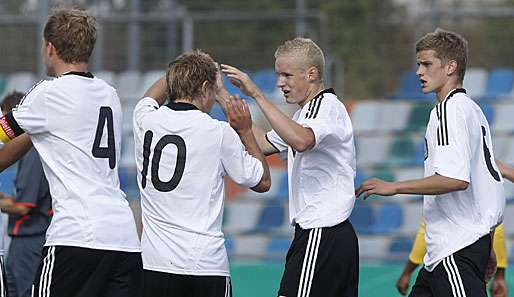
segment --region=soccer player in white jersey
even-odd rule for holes
[[[231,296],[230,274],[223,234],[221,230],[224,200],[224,176],[228,176],[241,186],[249,187],[258,192],[268,191],[271,183],[269,169],[253,135],[251,118],[247,104],[238,99],[228,102],[228,123],[213,119],[208,114],[217,96],[228,96],[222,82],[221,75],[212,58],[204,52],[198,50],[180,56],[170,64],[166,77],[155,83],[135,107],[133,120],[138,178],[141,195],[143,227],[142,248],[144,271],[144,297],[182,296],[187,297],[220,297]],[[166,98],[166,90],[169,90],[170,103],[163,106]]]
[[[421,269],[410,295],[415,297],[422,296],[487,297],[485,281],[493,275],[496,262],[492,248],[492,235],[494,230],[502,221],[505,199],[503,188],[503,180],[495,162],[489,125],[479,106],[468,96],[462,86],[467,60],[467,41],[454,32],[438,29],[434,32],[427,34],[416,43],[417,71],[423,93],[435,92],[438,103],[431,112],[425,136],[425,177],[421,179],[388,183],[378,179],[372,179],[364,182],[357,191],[357,195],[364,193],[364,197],[374,194],[386,196],[400,194],[424,194],[423,218],[426,226],[425,236],[427,252],[424,258],[424,269]]]
[[[354,205],[355,154],[352,125],[346,109],[332,89],[325,89],[323,81],[324,57],[322,51],[312,40],[304,38],[295,38],[284,43],[275,52],[275,69],[278,75],[277,85],[282,91],[288,104],[298,104],[300,108],[291,119],[271,103],[246,74],[231,66],[222,65],[223,70],[235,85],[239,87],[246,95],[254,98],[274,130],[266,132],[254,125],[254,129],[259,145],[266,155],[288,151],[289,204],[290,222],[295,228],[295,235],[286,258],[285,270],[280,285],[279,296],[325,296],[345,296],[349,297],[358,295],[358,248],[357,237],[351,224],[348,220]]]
[[[16,149],[24,151],[30,146],[27,134],[40,156],[44,171],[49,183],[54,214],[46,235],[46,241],[40,265],[33,286],[33,296],[41,297],[48,296],[61,297],[78,296],[140,296],[142,269],[140,247],[134,218],[124,194],[120,189],[117,169],[120,154],[121,134],[121,106],[115,90],[102,80],[95,77],[88,71],[88,60],[93,50],[96,38],[96,23],[94,18],[83,11],[72,9],[61,9],[52,12],[45,25],[42,51],[48,76],[55,77],[51,80],[40,82],[29,92],[18,107],[0,119],[0,139],[6,141],[14,139],[6,145],[7,151],[2,150],[1,157],[8,156],[6,163],[17,157]]]

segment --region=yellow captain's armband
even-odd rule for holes
[[[4,116],[0,118],[0,140],[4,143],[6,143],[13,139],[17,136],[23,134],[23,131],[16,122],[12,114],[13,113],[9,113]]]

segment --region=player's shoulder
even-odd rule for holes
[[[446,109],[450,112],[466,113],[472,113],[476,112],[479,108],[477,103],[471,99],[464,89],[456,89],[454,94],[450,94],[442,103],[438,104],[441,105],[443,110]]]
[[[20,105],[24,103],[25,102],[29,102],[38,97],[42,94],[44,94],[45,90],[51,85],[51,80],[41,80],[36,83],[26,92],[24,96],[20,102]]]
[[[332,88],[331,88],[320,91],[316,96],[303,106],[302,111],[308,119],[315,118],[320,111],[320,110],[324,110],[335,111],[340,110],[340,111],[344,110],[344,106],[335,92]]]

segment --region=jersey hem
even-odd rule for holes
[[[429,264],[424,261],[424,267],[427,271],[431,272],[441,263],[443,259],[473,244],[478,241],[481,237],[485,236],[487,233],[482,235],[478,235],[472,240],[470,240],[463,244],[459,245],[454,248],[449,249],[433,260]]]
[[[201,271],[183,270],[178,270],[160,267],[154,267],[147,265],[143,265],[143,269],[146,270],[156,271],[158,272],[176,274],[185,275],[206,276],[226,276],[230,277],[230,272],[228,271],[206,270]]]
[[[84,248],[100,250],[118,251],[125,252],[141,252],[141,248],[140,247],[118,246],[104,245],[96,244],[88,244],[77,242],[69,242],[51,241],[47,241],[44,245],[45,247],[50,246],[70,246]]]

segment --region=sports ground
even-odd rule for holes
[[[271,297],[276,295],[283,269],[283,263],[250,263],[236,262],[231,265],[231,269],[233,289],[233,295],[236,297]],[[360,266],[360,286],[359,297],[393,297],[402,296],[396,291],[395,284],[396,280],[402,271],[403,263],[362,263]],[[514,291],[514,272],[508,272],[506,277],[508,282],[510,292]],[[410,282],[414,281],[415,274]]]

